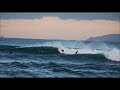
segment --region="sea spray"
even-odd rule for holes
[[[58,48],[58,51],[63,54],[76,54],[77,51],[79,52],[77,54],[103,54],[106,58],[111,60],[114,61],[120,61],[120,50],[115,48],[111,50],[104,50],[90,49],[74,49],[62,48]],[[61,51],[64,50],[64,52]]]
[[[113,61],[120,61],[120,50],[119,50],[115,48],[110,51],[106,53],[107,52],[104,53],[105,57],[112,60]]]
[[[112,48],[103,42],[92,42],[87,44],[83,42],[80,42],[80,40],[78,44],[78,41],[72,41],[74,42],[68,41],[46,41],[48,42],[44,42],[40,44],[34,44],[25,46],[28,47],[42,47],[44,46],[49,47],[53,47],[58,48],[58,51],[63,54],[76,54],[77,51],[79,52],[77,54],[103,54],[106,58],[111,60],[114,61],[120,61],[120,50],[116,48]],[[64,50],[64,52],[61,51]]]

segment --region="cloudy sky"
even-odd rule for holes
[[[0,13],[1,20],[0,21],[1,25],[0,27],[2,36],[12,38],[24,38],[49,39],[62,39],[79,40],[84,40],[90,37],[94,37],[99,36],[110,34],[120,34],[120,23],[119,21],[120,13]]]

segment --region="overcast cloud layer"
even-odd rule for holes
[[[44,17],[36,19],[1,19],[1,24],[2,35],[6,37],[19,38],[30,38],[47,39],[69,39],[82,40],[86,39],[90,37],[101,36],[101,35],[114,34],[118,34],[120,33],[119,26],[119,21],[109,20],[100,19],[92,20],[87,20],[67,19],[63,19],[58,17],[52,16],[48,16],[50,17]]]

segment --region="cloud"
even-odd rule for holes
[[[119,23],[118,21],[106,20],[85,20],[67,19],[62,19],[58,17],[41,17],[43,18],[35,19],[3,19],[1,20],[2,26],[1,25],[2,34],[7,37],[14,37],[31,38],[54,39],[86,39],[90,37],[97,36],[99,36],[109,34],[116,34],[120,33],[119,30]]]

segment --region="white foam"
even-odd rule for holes
[[[105,57],[114,61],[120,61],[120,50],[119,50],[115,48],[110,51],[106,53],[107,52],[104,53]]]
[[[44,42],[39,44],[35,44],[24,46],[25,47],[33,47],[44,46],[57,47],[59,52],[63,54],[76,54],[76,51],[78,51],[77,55],[78,54],[102,54],[107,58],[114,61],[120,61],[120,50],[116,48],[112,48],[106,44],[104,43],[97,43],[99,42],[95,43],[94,42],[92,43],[86,44],[82,42],[78,41],[80,42],[75,41],[77,42],[67,41],[46,41],[48,42]],[[101,49],[102,50],[94,49],[97,48]],[[62,48],[64,51],[65,52],[62,52]],[[76,48],[81,48],[79,49],[74,49]]]
[[[65,48],[58,48],[58,51],[63,54],[76,54],[76,51],[78,51],[77,55],[78,54],[102,54],[107,58],[113,61],[120,61],[120,50],[119,50],[115,48],[111,50],[107,51],[109,50],[103,50],[89,49],[71,49],[67,48],[63,47]],[[64,52],[61,51],[64,50]]]

